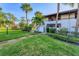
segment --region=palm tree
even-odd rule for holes
[[[25,3],[23,4],[22,4],[21,8],[25,11],[26,15],[27,24],[28,24],[27,13],[30,11],[32,11],[32,7],[29,5],[31,4]]]
[[[2,24],[2,16],[3,12],[2,14],[2,8],[0,6],[0,28]]]
[[[79,3],[77,3],[78,8],[76,9],[78,9],[77,12],[77,18],[75,30],[75,36],[77,37],[78,30],[79,26]],[[73,3],[63,3],[69,5],[72,7],[76,4]]]
[[[5,22],[5,21],[7,18],[4,12],[2,12],[2,8],[0,8],[0,27],[3,26],[4,26]]]
[[[19,23],[20,29],[23,29],[24,28],[26,24],[25,23],[25,18],[23,17],[22,16]]]
[[[0,8],[0,27],[3,26],[7,25],[6,26],[7,31],[6,29],[8,35],[8,26],[11,25],[15,25],[15,22],[16,18],[13,14],[9,13],[4,13],[2,10],[2,8]]]
[[[36,26],[36,29],[38,29],[40,25],[44,24],[44,17],[41,12],[37,11],[35,14],[35,18],[34,16],[32,19],[33,22],[32,22],[35,28]]]
[[[6,20],[7,20],[6,13],[2,12],[2,8],[0,8],[0,27],[5,26]],[[8,30],[7,33],[8,35]],[[7,29],[8,29],[8,28],[7,27]]]
[[[57,10],[56,21],[55,25],[56,31],[57,33],[57,27],[59,16],[60,4],[61,3],[57,3]]]
[[[10,24],[12,24],[12,26],[15,26],[15,22],[17,18],[12,14],[10,13],[6,13],[6,15],[8,19]]]
[[[7,13],[5,14],[7,19],[5,20],[6,30],[7,35],[8,33],[8,27],[11,27],[13,30],[14,25],[15,27],[15,22],[16,18],[13,14],[9,13]]]

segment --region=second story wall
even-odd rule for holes
[[[76,19],[77,15],[77,11],[72,11],[74,12],[69,11],[67,12],[63,12],[59,13],[58,21],[59,20],[68,19],[66,20],[71,19]],[[48,21],[52,21],[56,20],[56,13],[54,14],[45,16],[47,17],[45,18],[48,18]]]

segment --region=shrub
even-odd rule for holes
[[[56,39],[62,40],[66,41],[67,40],[67,36],[63,36],[58,34],[50,34],[48,35],[52,35],[50,36]]]
[[[47,27],[47,32],[51,33],[55,33],[56,32],[56,28],[49,27],[48,29]]]
[[[72,32],[72,34],[76,37],[78,37],[79,33],[79,32]]]
[[[67,35],[68,31],[67,28],[60,28],[59,32],[58,33],[63,35]]]
[[[79,42],[79,38],[74,37],[70,37],[70,39],[68,36],[56,34],[49,34],[50,36],[56,39],[64,41],[75,42],[73,43]]]
[[[72,40],[74,42],[79,42],[79,38],[73,37]]]
[[[42,33],[39,31],[34,31],[34,33]]]
[[[21,30],[25,31],[30,32],[32,28],[31,25],[27,25]]]
[[[51,33],[55,33],[56,32],[56,28],[51,28],[50,26],[49,31]]]
[[[11,29],[13,30],[17,30],[20,29],[16,26],[12,26]]]
[[[47,28],[46,31],[49,32],[49,28]]]
[[[19,26],[22,31],[25,27],[25,25],[28,25],[24,23],[19,23]]]

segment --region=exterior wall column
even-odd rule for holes
[[[46,26],[47,28],[47,24],[45,24],[44,27],[44,32],[47,33]]]

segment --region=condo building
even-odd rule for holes
[[[72,9],[74,10],[71,10],[59,12],[58,23],[57,21],[58,25],[57,23],[57,28],[67,28],[69,32],[74,32],[76,27],[77,15],[77,9]],[[46,28],[50,27],[54,28],[52,27],[55,27],[56,21],[56,17],[57,13],[52,13],[54,14],[45,15],[45,19],[46,18],[49,20],[44,20],[44,24],[40,26],[37,30],[41,32],[46,32]]]

